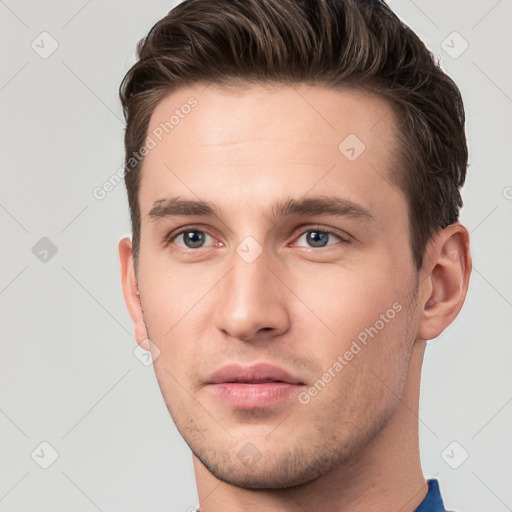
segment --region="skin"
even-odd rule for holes
[[[471,267],[468,231],[458,222],[439,232],[426,249],[424,266],[418,274],[410,250],[407,205],[402,191],[392,184],[390,172],[396,165],[395,118],[385,100],[361,92],[328,90],[317,86],[254,86],[228,89],[198,84],[172,92],[154,110],[148,134],[193,95],[199,103],[145,158],[139,195],[142,220],[137,284],[129,237],[119,241],[124,296],[134,324],[136,341],[155,355],[154,368],[166,405],[178,429],[192,450],[201,512],[321,510],[382,511],[414,511],[428,491],[421,468],[418,441],[418,401],[425,340],[437,337],[457,316],[466,295]],[[396,304],[402,308],[306,405],[296,395],[270,407],[253,410],[238,409],[217,399],[205,384],[212,372],[227,363],[251,364],[264,361],[282,367],[304,383],[300,390],[309,390],[365,330]],[[266,214],[274,203],[290,198],[301,199],[332,194],[363,206],[372,216],[373,222],[345,215],[296,215],[269,219]],[[156,201],[170,197],[211,202],[219,211],[213,216],[177,216],[154,219],[148,216]],[[164,238],[184,225],[204,236],[204,246],[189,249],[180,235],[165,247]],[[365,150],[350,162],[337,147],[351,133],[365,143]],[[249,264],[235,249],[249,235],[258,243],[262,253]],[[312,246],[308,233],[329,230],[334,236],[324,235],[325,246]],[[248,442],[257,455],[249,465],[241,456]]]

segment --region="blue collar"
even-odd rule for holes
[[[427,494],[415,512],[446,512],[440,492],[439,484],[438,480],[434,479],[430,479],[427,481],[428,485],[428,490]]]

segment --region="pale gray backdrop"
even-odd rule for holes
[[[177,1],[68,0],[64,1],[0,0],[0,121],[0,221],[1,225],[0,320],[0,510],[12,512],[43,511],[139,511],[156,512],[185,511],[197,504],[190,451],[175,430],[162,399],[152,369],[142,356],[135,357],[131,323],[122,298],[116,242],[130,230],[125,188],[120,184],[99,201],[92,193],[122,166],[124,125],[116,88],[134,58],[134,45]],[[511,163],[512,81],[512,4],[510,0],[452,1],[391,0],[392,8],[423,38],[461,88],[466,103],[470,161],[462,219],[472,233],[474,268],[468,299],[460,316],[439,339],[427,343],[420,411],[421,454],[425,476],[439,478],[447,507],[465,512],[503,512],[512,509],[512,381],[510,365],[512,358],[512,182]]]

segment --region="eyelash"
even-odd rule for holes
[[[322,233],[331,235],[339,239],[341,244],[348,244],[351,242],[347,236],[347,239],[331,229],[320,226],[308,226],[308,230],[303,227],[297,228],[294,234],[294,237],[299,238],[306,233],[316,231]],[[164,248],[167,248],[176,238],[182,234],[190,231],[193,232],[201,232],[213,237],[213,236],[199,226],[189,225],[191,226],[185,226],[167,235],[164,240]],[[180,247],[180,250],[187,252],[195,252],[200,249],[204,249],[204,247],[200,247],[196,249],[192,248],[184,249]],[[330,245],[322,247],[304,247],[313,250],[325,249],[326,247],[330,247]]]

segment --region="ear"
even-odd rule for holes
[[[467,293],[472,266],[470,247],[469,234],[466,228],[457,222],[440,231],[429,245],[426,251],[424,263],[420,278],[420,300],[419,305],[420,309],[418,337],[425,340],[433,339],[440,335],[454,320],[462,307]]]
[[[142,305],[138,293],[138,285],[135,278],[135,274],[131,238],[124,238],[120,240],[118,248],[120,261],[122,285],[124,298],[132,320],[134,328],[136,341],[140,346],[146,350],[150,351],[150,344],[146,327],[144,320]]]

